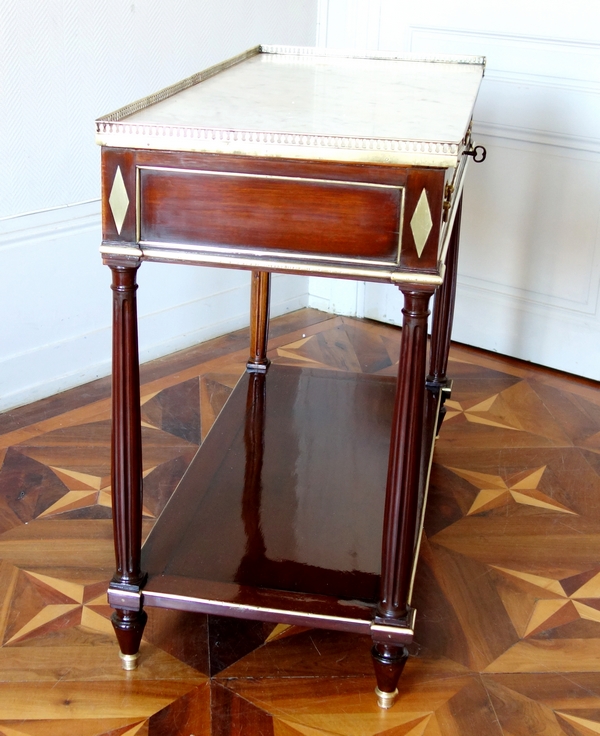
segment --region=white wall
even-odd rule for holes
[[[94,118],[260,42],[429,51],[455,51],[487,54],[488,68],[477,112],[476,136],[488,147],[488,162],[469,173],[455,336],[459,340],[600,379],[600,7],[595,0],[574,0],[568,3],[509,0],[499,3],[386,0],[196,0],[133,0],[49,0],[45,2],[0,0],[0,314],[0,410],[25,403],[109,373],[110,319],[109,273],[99,260],[99,148],[93,143]],[[140,271],[141,354],[147,360],[241,326],[247,322],[248,273],[145,264]],[[395,289],[366,284],[274,277],[274,314],[309,304],[331,311],[397,319],[400,305]]]
[[[569,3],[509,0],[499,3],[482,3],[477,0],[410,2],[406,0],[323,0],[320,6],[318,43],[334,47],[410,50],[422,53],[452,53],[486,55],[489,62],[475,113],[474,137],[488,148],[486,164],[470,167],[465,192],[465,206],[454,336],[459,341],[597,379],[600,375],[600,7],[596,0],[574,0]],[[387,287],[368,284],[354,303],[355,313],[398,322],[401,306],[400,294]],[[330,287],[333,300],[352,311],[351,286],[343,296],[337,287]],[[321,286],[320,306],[324,306],[326,286]]]
[[[172,0],[166,3],[155,0],[21,0],[0,0],[0,315],[0,410],[27,403],[110,372],[110,273],[100,262],[99,148],[95,144],[93,119],[259,43],[314,45],[316,36],[317,0],[252,0]],[[245,325],[248,319],[249,275],[244,272],[143,264],[139,277],[141,359],[149,359]],[[274,277],[273,314],[305,306],[307,299],[307,279]]]

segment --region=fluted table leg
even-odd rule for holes
[[[270,291],[271,273],[263,271],[254,271],[251,275],[251,297],[250,320],[250,354],[247,364],[247,370],[255,372],[266,372],[270,363],[267,357],[267,352],[269,321]]]
[[[115,610],[112,621],[120,647],[124,669],[132,669],[136,667],[140,644],[147,616],[139,604],[139,593],[146,578],[140,567],[142,531],[142,457],[136,297],[136,272],[139,264],[125,265],[109,263],[113,278],[113,379],[112,396],[113,416],[112,447],[112,503],[114,523],[114,540],[116,560],[116,572],[110,584],[110,592],[122,596],[124,601],[132,601]],[[137,608],[133,611],[125,605]]]
[[[409,615],[409,599],[415,552],[415,543],[418,521],[418,503],[424,412],[427,336],[427,323],[431,291],[415,287],[405,287],[400,357],[389,459],[382,547],[381,587],[376,622],[393,626],[406,621]],[[397,683],[407,658],[407,650],[402,646],[375,640],[372,652],[377,682],[377,693],[379,705],[384,708],[391,707],[397,693]]]

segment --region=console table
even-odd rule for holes
[[[450,383],[446,375],[454,297],[462,189],[467,162],[475,153],[471,139],[471,116],[485,66],[482,57],[420,57],[378,52],[360,56],[323,49],[259,46],[96,121],[97,141],[102,147],[103,261],[112,269],[114,305],[112,486],[116,571],[108,592],[124,668],[134,669],[149,606],[371,634],[378,701],[381,707],[391,707],[414,630],[415,612],[411,600],[433,446]],[[135,273],[143,260],[248,269],[252,272],[250,352],[246,370],[142,549],[142,462]],[[270,272],[389,282],[404,292],[404,307],[398,379],[270,365],[267,355]],[[431,347],[427,363],[429,299],[436,292]]]

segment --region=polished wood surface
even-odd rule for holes
[[[177,578],[210,581],[264,589],[260,599],[263,606],[269,606],[269,590],[312,596],[332,597],[332,606],[339,601],[376,603],[378,593],[385,484],[395,384],[393,377],[347,373],[304,367],[272,365],[266,375],[246,374],[241,378],[201,452],[194,461],[144,547],[142,567],[151,574],[143,596],[152,599],[153,579],[169,575]]]
[[[127,673],[120,668],[105,592],[114,564],[110,501],[110,398],[105,380],[0,416],[0,635],[0,733],[10,736],[124,736],[225,735],[452,736],[589,736],[600,731],[600,590],[598,583],[600,548],[600,394],[597,384],[454,344],[449,358],[455,386],[435,455],[414,603],[421,613],[395,707],[382,713],[374,702],[370,636],[225,619],[151,608],[137,672]],[[248,339],[247,329],[142,367],[141,409],[145,484],[144,530],[147,534],[246,366]],[[395,376],[401,336],[397,328],[305,310],[271,322],[270,356],[275,364]]]
[[[270,300],[271,274],[264,271],[253,271],[251,278],[250,330],[250,353],[247,365],[249,371],[266,371],[270,363],[267,357],[270,311]]]
[[[445,178],[444,170],[255,158],[230,155],[186,153],[102,148],[103,238],[105,243],[136,243],[140,240],[159,245],[158,249],[147,249],[146,259],[160,259],[160,248],[173,244],[183,249],[187,246],[232,247],[240,253],[253,248],[282,259],[285,251],[295,252],[295,270],[310,273],[301,264],[334,257],[350,263],[354,259],[366,260],[373,271],[389,269],[397,264],[399,270],[438,274],[438,247]],[[411,226],[411,219],[423,189],[427,191],[433,226],[420,255],[415,247]],[[121,171],[130,202],[120,232],[116,228],[109,201],[117,168]],[[133,205],[136,189],[136,172],[140,173],[143,195],[139,220],[140,239],[136,231],[136,209]],[[242,196],[252,202],[252,207],[243,205],[238,198]]]
[[[239,384],[152,534],[143,562],[140,558],[141,471],[139,426],[128,435],[129,418],[138,415],[139,367],[127,357],[138,354],[135,330],[123,328],[115,316],[114,362],[120,384],[129,386],[114,403],[113,477],[129,479],[113,490],[117,571],[108,594],[125,669],[133,670],[145,620],[142,608],[151,606],[361,633],[365,625],[365,606],[372,606],[371,627],[378,706],[389,709],[397,695],[396,683],[408,657],[404,645],[414,641],[414,610],[410,601],[423,518],[431,447],[437,432],[441,388],[426,388],[428,301],[444,280],[446,244],[458,201],[449,194],[461,190],[471,144],[470,122],[483,61],[461,59],[461,71],[438,58],[426,73],[436,75],[438,88],[425,116],[417,112],[429,97],[425,84],[414,98],[414,81],[398,79],[397,93],[408,97],[410,126],[422,131],[413,142],[384,138],[335,137],[348,156],[320,150],[331,143],[310,126],[311,134],[293,135],[291,149],[265,146],[290,137],[271,130],[236,131],[220,129],[224,101],[263,121],[264,105],[244,87],[227,87],[233,73],[213,74],[207,87],[192,79],[98,121],[98,143],[102,146],[103,262],[116,271],[124,258],[252,270],[250,374]],[[400,287],[404,301],[398,380],[388,382],[396,398],[360,395],[379,381],[361,378],[347,391],[351,379],[275,369],[267,377],[268,271],[379,281]],[[284,108],[293,125],[314,126],[315,114],[338,131],[345,128],[346,116],[332,112],[322,93],[288,100]],[[183,120],[197,120],[189,91],[202,94],[216,85],[217,129],[201,132]],[[293,69],[299,62],[331,83],[340,62],[328,66],[319,54],[294,51]],[[448,352],[454,289],[442,293],[445,335],[434,334],[434,351]],[[457,115],[459,141],[434,142],[427,133],[432,123],[446,125],[448,115]],[[388,115],[392,127],[399,119],[385,95],[369,112],[368,131],[374,131]],[[449,69],[457,79],[474,72],[469,95],[451,101]],[[166,101],[168,127],[134,123],[147,105],[158,115]],[[379,404],[393,408],[382,431],[364,432]],[[398,72],[398,59],[360,64],[385,78]],[[252,74],[257,50],[237,58],[235,71]],[[270,59],[258,88],[282,81]],[[169,133],[173,146],[138,136],[146,125],[152,137]],[[174,142],[191,134],[200,136],[192,147]],[[351,127],[361,120],[362,109],[353,109]],[[110,141],[117,131],[128,131],[130,138]],[[452,229],[453,246],[458,247],[459,222]],[[297,145],[308,146],[299,163]],[[261,146],[245,147],[258,134]],[[458,157],[430,158],[445,151]],[[378,475],[387,466],[386,486]],[[354,65],[354,86],[362,77]],[[124,558],[136,570],[126,574]],[[394,157],[400,150],[416,155]],[[385,502],[377,497],[385,486]],[[374,442],[383,453],[370,451]]]
[[[428,305],[431,294],[408,291],[404,292],[403,322],[394,415],[390,445],[390,458],[387,473],[386,497],[383,519],[382,571],[378,611],[379,616],[384,620],[404,617],[408,613],[410,585],[413,567],[412,563],[419,520],[417,514],[422,453],[425,389],[423,378],[426,366]]]
[[[112,265],[113,317],[113,416],[111,446],[111,480],[116,570],[110,585],[117,590],[139,591],[147,576],[140,569],[140,550],[142,535],[142,438],[141,431],[139,361],[137,349],[137,335],[136,280],[138,264]],[[111,619],[123,655],[136,658],[147,617],[146,612],[127,610],[117,607]]]
[[[391,423],[391,441],[376,459],[377,469],[387,467],[386,496],[378,526],[384,530],[365,541],[357,526],[364,521],[369,528],[368,514],[346,519],[348,500],[335,486],[348,490],[351,480],[358,479],[361,503],[377,510],[376,492],[384,486],[371,471],[373,456],[359,429],[377,401],[351,420],[340,400],[318,417],[301,418],[300,409],[321,398],[297,393],[290,383],[284,391],[268,391],[280,419],[273,435],[286,437],[285,422],[302,425],[297,442],[270,452],[271,440],[242,454],[235,447],[239,418],[246,416],[245,435],[257,433],[246,425],[257,409],[251,401],[244,411],[236,391],[215,431],[218,441],[209,438],[185,478],[191,486],[176,495],[168,510],[169,522],[158,522],[147,561],[140,566],[140,429],[127,436],[128,419],[137,414],[138,367],[125,356],[138,355],[135,330],[124,329],[115,315],[114,365],[121,373],[116,382],[131,387],[115,399],[114,416],[120,441],[113,443],[113,476],[139,479],[114,488],[117,571],[108,591],[124,667],[133,670],[146,618],[144,605],[357,632],[365,630],[365,604],[372,606],[371,628],[378,703],[388,709],[397,693],[395,684],[407,658],[404,645],[414,640],[414,610],[409,604],[425,498],[431,446],[436,435],[440,390],[425,404],[428,301],[444,279],[442,215],[452,218],[456,204],[445,195],[446,169],[424,166],[365,165],[358,159],[347,165],[307,160],[300,163],[275,156],[241,161],[239,156],[147,150],[144,145],[138,150],[102,148],[103,262],[116,271],[129,256],[132,274],[142,260],[244,268],[252,270],[250,372],[267,374],[269,272],[278,271],[368,279],[400,285],[404,298],[402,344]],[[294,489],[294,501],[315,530],[326,519],[338,519],[355,535],[352,561],[320,563],[341,548],[334,534],[321,540],[287,526],[302,552],[299,559],[273,558],[263,538],[262,478],[274,468],[278,473],[270,518],[282,513],[282,478],[304,476]],[[235,494],[246,488],[242,509],[259,508],[256,521],[243,512],[245,539],[232,528],[225,513],[240,507]],[[366,592],[362,557],[380,553],[380,567],[376,570],[379,599]],[[229,535],[231,555],[215,552],[213,531]],[[252,396],[260,382],[263,391],[276,380],[253,377],[241,393]],[[239,468],[260,466],[261,479],[253,489]],[[255,572],[233,578],[222,570],[237,558],[236,569]],[[123,572],[125,558],[130,559],[139,581],[132,584]],[[316,448],[326,447],[326,460],[314,474]],[[356,442],[337,442],[340,424]],[[460,164],[453,180],[461,187],[466,165]],[[434,338],[434,349],[448,349],[448,341]],[[280,470],[286,452],[295,466]],[[342,401],[356,402],[355,391],[349,391]],[[265,408],[265,431],[274,425]],[[458,246],[458,219],[453,230],[454,246]],[[153,583],[143,585],[148,565]],[[332,380],[326,394],[335,396],[337,390]],[[455,293],[448,288],[441,299],[444,303]],[[178,504],[181,522],[172,522]],[[212,542],[199,546],[197,538]],[[350,480],[345,469],[355,469]],[[444,325],[449,339],[451,323]],[[313,468],[298,473],[298,466]]]
[[[220,246],[251,247],[267,250],[275,249],[323,255],[347,256],[352,255],[386,260],[395,263],[399,252],[399,231],[403,189],[399,187],[387,187],[290,176],[288,167],[280,167],[278,176],[244,174],[233,169],[227,172],[174,171],[156,168],[140,170],[141,224],[140,240],[145,241]]]
[[[439,268],[439,244],[442,216],[445,173],[444,169],[425,169],[415,168],[410,170],[407,178],[406,199],[406,216],[403,221],[402,246],[400,264],[402,269],[425,272],[429,271],[434,272]],[[412,219],[423,191],[427,192],[427,199],[431,215],[431,228],[421,253],[416,249],[412,227]]]

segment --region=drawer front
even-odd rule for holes
[[[404,186],[311,178],[140,166],[138,170],[138,195],[139,199],[138,242],[158,244],[180,244],[201,249],[221,250],[276,251],[307,258],[322,258],[338,260],[366,260],[371,263],[394,264],[399,263],[400,239],[404,201]]]

